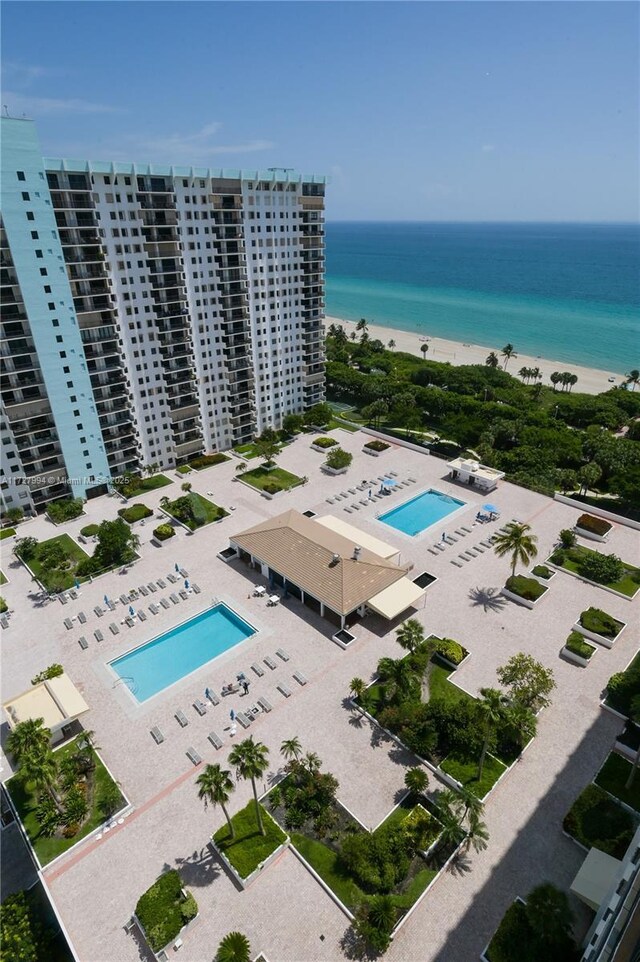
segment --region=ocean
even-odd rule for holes
[[[629,224],[506,224],[330,222],[326,224],[326,314],[351,320],[365,319],[374,324],[498,348],[509,342],[521,353],[622,373],[640,365],[640,226]]]

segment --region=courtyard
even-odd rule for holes
[[[221,810],[202,807],[194,784],[199,771],[185,754],[192,746],[206,762],[225,764],[229,750],[244,734],[231,735],[229,713],[266,696],[274,709],[253,721],[250,734],[270,749],[270,768],[260,788],[263,792],[282,775],[279,745],[296,735],[306,751],[316,752],[339,781],[338,798],[362,823],[372,829],[386,817],[402,795],[405,773],[417,760],[350,706],[349,683],[355,676],[371,682],[380,657],[400,657],[394,629],[402,622],[371,615],[351,626],[356,639],[344,651],[330,639],[336,627],[290,594],[273,607],[253,589],[270,585],[260,572],[239,561],[224,562],[217,557],[231,536],[290,509],[335,516],[396,547],[412,578],[426,570],[437,577],[414,613],[426,633],[456,639],[471,653],[455,674],[455,683],[472,694],[496,683],[496,669],[518,651],[527,652],[553,670],[557,686],[539,720],[538,735],[488,798],[484,815],[491,838],[485,852],[471,855],[466,870],[443,872],[395,938],[386,955],[389,960],[460,962],[477,959],[513,898],[548,880],[567,890],[585,855],[562,831],[562,817],[602,765],[623,722],[598,706],[607,679],[630,661],[637,647],[638,597],[632,602],[558,571],[542,604],[531,611],[499,596],[510,566],[489,549],[462,561],[459,556],[513,518],[529,523],[538,539],[538,562],[549,556],[561,529],[573,527],[579,511],[503,481],[491,497],[502,515],[496,523],[475,525],[483,494],[447,480],[446,462],[396,445],[375,459],[363,453],[364,433],[329,432],[354,459],[345,476],[326,477],[306,434],[278,452],[278,467],[309,482],[269,500],[236,479],[236,459],[188,475],[194,492],[228,512],[221,521],[190,533],[183,528],[160,547],[151,543],[155,520],[136,525],[140,559],[124,573],[114,571],[81,586],[77,600],[43,602],[25,567],[9,554],[14,540],[4,540],[2,568],[11,581],[2,590],[13,615],[3,634],[2,700],[28,688],[32,677],[54,661],[62,664],[90,706],[83,725],[95,732],[101,756],[131,804],[130,813],[107,833],[85,840],[44,870],[44,878],[79,957],[87,962],[136,961],[148,951],[125,927],[141,893],[167,868],[178,868],[186,886],[195,894],[201,913],[185,932],[181,956],[189,962],[208,962],[223,935],[235,929],[246,933],[256,956],[261,950],[271,962],[335,962],[349,956],[349,919],[289,849],[244,891],[240,891],[206,843],[225,820]],[[141,704],[113,676],[106,663],[208,608],[214,599],[222,601],[257,630],[253,636]],[[629,626],[610,650],[600,647],[586,670],[559,658],[559,652],[573,624],[589,606],[598,606]],[[413,538],[382,523],[375,516],[430,488],[466,503],[447,529],[447,519]],[[152,617],[147,606],[174,587],[134,602],[148,617],[126,627],[127,604],[98,619],[93,607],[174,572],[176,564],[200,590]],[[42,516],[21,526],[17,535],[45,540],[63,532],[75,540],[86,525],[116,518],[122,500],[104,497],[86,504],[84,515],[58,528]],[[210,688],[217,693],[242,670],[251,681],[250,696],[232,695],[199,715],[192,706]],[[390,471],[415,482],[378,501],[349,494],[364,482],[378,481]],[[616,525],[605,549],[633,562],[637,533]],[[135,495],[156,513],[162,496],[178,497],[181,474],[164,472],[176,485]],[[233,813],[249,802],[251,786],[240,781],[230,801]],[[442,534],[469,528],[457,543],[435,550]],[[249,667],[269,656],[278,666],[258,677]],[[218,752],[206,737],[213,729],[224,743]],[[583,935],[589,917],[575,902]],[[184,711],[189,726],[182,728],[173,715]],[[158,745],[149,734],[156,727],[165,737]],[[308,684],[297,685],[292,672],[302,672]],[[276,688],[281,682],[292,691],[286,699]],[[286,663],[274,655],[282,647],[290,657]],[[437,775],[429,773],[430,791],[438,787]],[[75,620],[81,610],[88,618],[83,626]],[[116,635],[107,630],[112,620],[120,627]],[[3,759],[3,781],[12,773]]]

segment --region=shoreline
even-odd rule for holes
[[[379,339],[387,346],[390,339],[396,341],[394,350],[422,357],[421,347],[425,342],[429,348],[425,359],[451,364],[455,366],[478,364],[484,365],[487,355],[493,350],[499,356],[501,368],[505,360],[500,355],[501,347],[489,347],[477,344],[469,344],[433,336],[424,336],[399,329],[372,324],[367,324],[368,331],[372,339]],[[579,378],[572,390],[577,393],[600,394],[624,382],[624,376],[614,371],[601,370],[565,362],[556,361],[540,356],[521,354],[515,344],[516,352],[507,365],[507,371],[516,377],[521,367],[538,367],[543,374],[542,383],[550,387],[549,375],[555,371],[569,371]],[[356,330],[356,322],[326,315],[325,328],[332,323],[342,325],[349,336]],[[613,376],[614,382],[607,380]]]

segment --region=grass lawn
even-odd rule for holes
[[[138,496],[140,494],[158,489],[173,483],[171,479],[162,474],[158,474],[150,477],[140,478],[136,477],[127,485],[116,488],[128,499]]]
[[[16,533],[14,528],[5,528],[0,530],[0,541],[12,536]]]
[[[632,574],[640,570],[629,564],[623,561],[626,571],[622,578],[618,581],[609,583],[601,586],[610,588],[619,592],[632,599],[640,589],[640,584],[632,579]],[[566,556],[563,563],[559,568],[570,571],[580,575],[579,566],[579,562]],[[589,549],[579,546],[572,549],[570,551],[582,554],[595,553]]]
[[[240,479],[260,491],[266,490],[270,493],[276,493],[269,490],[272,486],[278,491],[294,487],[302,483],[302,479],[299,477],[278,467],[268,470],[262,466],[257,468],[243,473],[239,475]]]
[[[46,864],[82,839],[106,820],[99,807],[102,794],[106,786],[112,783],[112,779],[99,758],[96,758],[95,781],[90,813],[78,834],[69,839],[58,837],[48,838],[40,835],[40,829],[35,814],[37,806],[37,795],[33,794],[34,786],[29,782],[25,786],[19,776],[14,776],[5,784],[30,840],[42,865]],[[59,761],[65,756],[74,752],[75,746],[73,742],[54,753]]]
[[[197,493],[190,491],[187,496],[193,505],[194,517],[184,522],[191,531],[195,530],[227,516],[228,512],[223,508],[210,501]],[[175,502],[169,502],[165,510],[174,517],[179,520],[172,512],[172,507]]]
[[[365,900],[365,894],[348,872],[340,866],[338,854],[321,842],[308,838],[301,834],[294,832],[291,836],[291,840],[295,847],[345,906],[353,910],[357,904]]]
[[[138,503],[119,510],[118,513],[119,517],[123,518],[128,524],[132,525],[139,521],[153,516],[153,511],[143,504]]]
[[[635,779],[629,789],[625,788],[626,783],[632,769],[632,763],[617,753],[611,752],[596,778],[595,783],[623,802],[640,812],[640,773],[636,773]]]
[[[90,557],[72,539],[68,534],[62,534],[38,544],[34,555],[27,563],[37,578],[42,579],[43,574],[46,576],[38,556],[44,547],[58,541],[62,546],[67,557],[71,560],[72,564],[64,573],[64,578],[60,585],[60,590],[65,590],[73,587],[75,582],[75,570],[79,563]],[[79,581],[86,581],[86,578],[80,578]]]
[[[466,700],[473,698],[448,679],[452,673],[452,669],[439,664],[435,661],[430,664],[428,679],[430,698],[440,698],[449,702],[456,702]]]
[[[355,424],[350,424],[340,418],[332,418],[329,423],[328,430],[332,430],[337,429],[344,430],[353,433],[357,432],[360,428]]]
[[[563,821],[564,830],[587,848],[594,847],[619,859],[623,857],[639,821],[597,785],[589,784],[575,801]]]
[[[449,755],[441,764],[441,768],[480,798],[483,799],[506,769],[504,762],[487,752],[483,769],[482,778],[478,780],[478,759],[466,760],[453,754]]]
[[[233,449],[235,453],[240,455],[243,459],[248,460],[258,457],[260,453],[257,446],[253,441],[245,444],[238,446]],[[276,448],[280,450],[285,447],[285,443],[279,443]]]
[[[232,820],[236,837],[231,840],[227,823],[214,835],[213,839],[218,848],[222,851],[241,877],[246,878],[286,840],[285,834],[261,805],[261,812],[266,835],[260,833],[257,822],[254,801],[252,800],[246,807],[234,815]]]
[[[220,452],[212,455],[203,455],[190,461],[186,467],[197,471],[201,471],[215,465],[229,461],[232,458]]]
[[[6,584],[8,580],[2,571],[0,569],[0,586]]]

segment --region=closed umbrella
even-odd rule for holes
[[[107,595],[105,594],[103,599],[106,606],[108,607],[109,605],[109,599]]]
[[[131,617],[134,617],[135,613],[134,609],[132,605],[130,605],[129,608],[129,613]]]
[[[175,571],[178,572],[179,572],[180,568],[178,563],[175,563]]]
[[[184,585],[186,590],[189,590],[190,586],[190,583],[188,579],[185,579]]]

